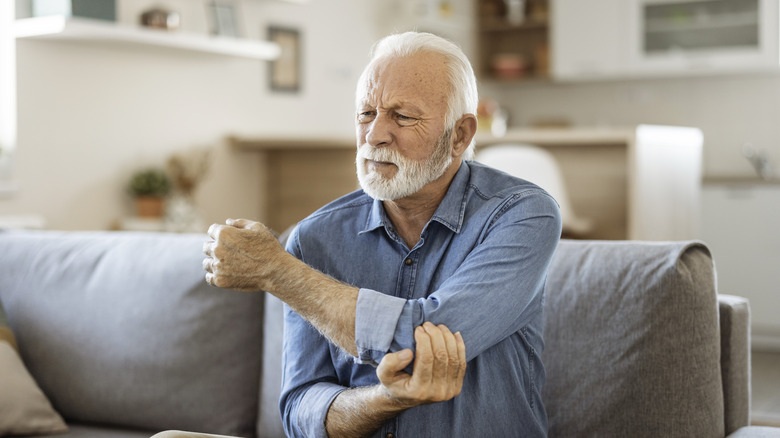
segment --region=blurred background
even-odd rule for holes
[[[550,151],[559,164],[571,206],[591,225],[570,237],[656,240],[701,239],[709,244],[717,264],[720,291],[750,298],[755,351],[780,351],[780,79],[780,16],[777,0],[372,0],[0,0],[0,227],[70,230],[136,230],[201,232],[211,223],[238,216],[263,221],[280,231],[328,201],[357,187],[354,171],[354,87],[374,41],[388,33],[413,29],[433,32],[457,42],[469,55],[480,82],[480,147],[499,143],[534,144]],[[694,127],[694,145],[687,149],[677,140],[644,140],[642,125]],[[165,198],[162,210],[142,211],[136,201],[144,194]]]

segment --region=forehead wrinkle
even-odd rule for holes
[[[362,95],[357,102],[359,106],[366,105],[391,110],[401,108],[415,110],[419,115],[426,114],[433,116],[436,111],[435,106],[447,103],[449,83],[442,83],[441,78],[446,69],[443,55],[416,53],[408,56],[388,56],[377,59],[369,65],[361,83]],[[439,69],[445,68],[444,72]]]

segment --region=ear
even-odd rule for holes
[[[464,114],[455,124],[453,135],[453,146],[452,153],[454,157],[459,157],[464,153],[470,144],[477,130],[477,119],[475,115],[471,114]]]

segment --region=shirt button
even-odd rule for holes
[[[406,266],[411,266],[413,262],[411,258],[407,258],[404,263],[405,263]],[[390,436],[388,436],[388,438],[393,438]],[[393,434],[389,434],[387,435],[391,435]]]
[[[386,438],[394,438],[394,434],[392,433],[387,433],[386,436]]]

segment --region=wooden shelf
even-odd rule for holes
[[[87,41],[111,44],[127,44],[162,47],[174,50],[183,50],[204,53],[262,60],[276,59],[280,53],[280,48],[276,44],[264,41],[214,36],[178,31],[168,31],[130,26],[105,21],[59,16],[48,16],[17,20],[15,26],[15,34],[18,39],[60,40],[67,41]]]
[[[476,68],[476,72],[481,80],[517,83],[536,81],[549,77],[549,51],[550,43],[549,0],[527,0],[523,21],[513,22],[502,2],[494,0],[477,0],[476,5],[480,13],[476,20],[477,31],[476,33],[479,57]]]

